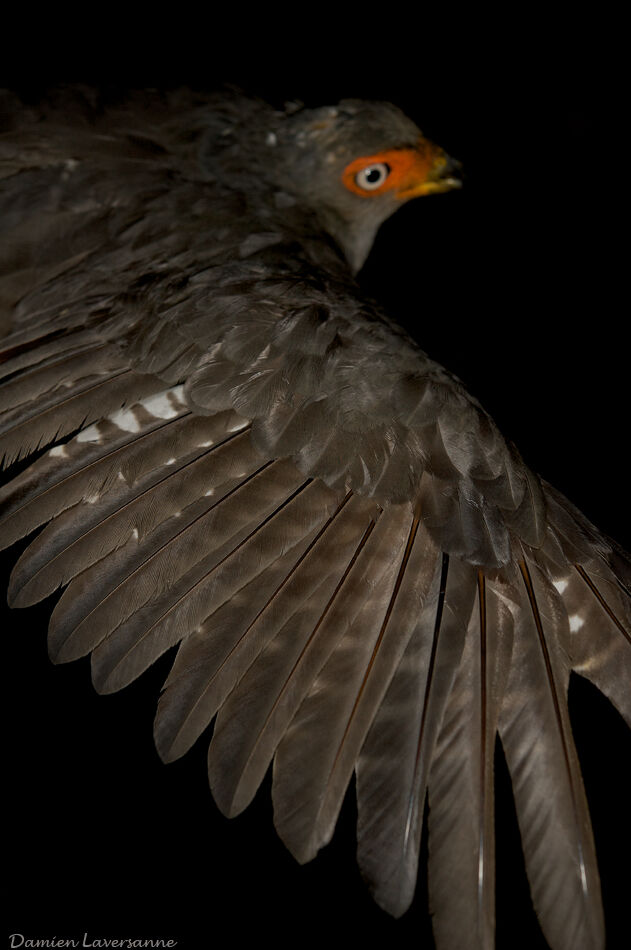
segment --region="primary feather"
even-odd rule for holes
[[[154,737],[163,760],[181,757],[217,715],[208,763],[212,792],[222,811],[233,816],[249,804],[271,762],[276,829],[298,860],[309,861],[331,837],[348,783],[356,772],[359,865],[377,901],[393,915],[404,913],[414,895],[426,794],[429,798],[430,899],[439,950],[494,945],[493,750],[499,731],[511,775],[532,894],[543,931],[553,950],[594,950],[605,945],[596,859],[565,697],[572,668],[593,681],[631,723],[631,605],[629,560],[562,497],[530,471],[478,403],[359,290],[353,279],[381,222],[409,197],[454,186],[453,163],[392,105],[346,101],[333,108],[278,111],[246,97],[140,96],[106,110],[80,89],[41,116],[7,98],[13,128],[2,137],[3,322],[8,328],[0,356],[0,450],[6,465],[38,451],[41,455],[2,489],[0,521],[5,547],[43,525],[16,565],[8,592],[13,606],[27,606],[66,586],[50,620],[50,653],[59,662],[91,652],[94,684],[103,693],[122,688],[176,643],[179,649],[158,705]],[[392,183],[363,196],[346,170],[381,154]],[[401,155],[417,177],[396,179]]]

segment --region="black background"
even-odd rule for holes
[[[622,190],[626,173],[618,133],[624,114],[618,69],[617,24],[603,13],[563,14],[557,21],[517,7],[510,22],[498,12],[465,17],[455,8],[436,13],[383,6],[354,8],[343,30],[336,10],[316,5],[291,14],[262,9],[230,15],[180,9],[144,16],[98,11],[14,23],[0,78],[31,96],[58,80],[125,86],[191,85],[204,90],[229,81],[277,102],[293,98],[320,105],[348,96],[392,99],[424,130],[464,164],[467,179],[462,191],[412,202],[383,227],[361,279],[414,333],[425,350],[461,377],[537,471],[559,488],[602,529],[631,550],[628,492],[629,401],[627,381],[629,349]],[[98,697],[91,687],[87,660],[54,669],[46,658],[45,635],[50,603],[3,617],[8,663],[5,674],[7,869],[10,878],[8,932],[39,936],[172,936],[181,950],[266,939],[284,948],[317,939],[343,943],[432,946],[423,872],[413,909],[396,923],[372,904],[354,864],[354,799],[350,793],[334,840],[311,865],[299,869],[273,831],[268,784],[245,814],[229,823],[216,811],[205,780],[205,741],[177,764],[161,766],[150,739],[154,707],[170,656],[118,696]],[[629,946],[631,740],[619,717],[591,686],[573,678],[570,699],[600,859],[610,949]],[[506,769],[498,752],[498,949],[545,947],[530,905]],[[16,554],[6,559],[5,578]]]

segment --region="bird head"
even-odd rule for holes
[[[367,258],[379,226],[409,199],[457,188],[462,184],[458,176],[459,163],[449,157],[441,148],[425,138],[417,126],[396,107],[388,103],[344,100],[336,106],[298,111],[285,117],[275,133],[268,138],[268,144],[278,146],[277,183],[316,213],[320,223],[339,245],[354,273],[358,272]]]

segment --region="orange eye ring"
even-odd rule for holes
[[[342,174],[342,181],[345,187],[354,194],[367,198],[393,190],[396,198],[405,199],[420,185],[426,182],[440,150],[425,140],[421,140],[417,146],[386,150],[376,154],[357,158],[348,164]],[[377,170],[381,170],[381,178],[371,174]]]

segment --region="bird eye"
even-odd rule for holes
[[[355,182],[362,190],[371,191],[378,189],[384,182],[390,173],[390,166],[384,162],[379,162],[368,165],[355,174]]]

